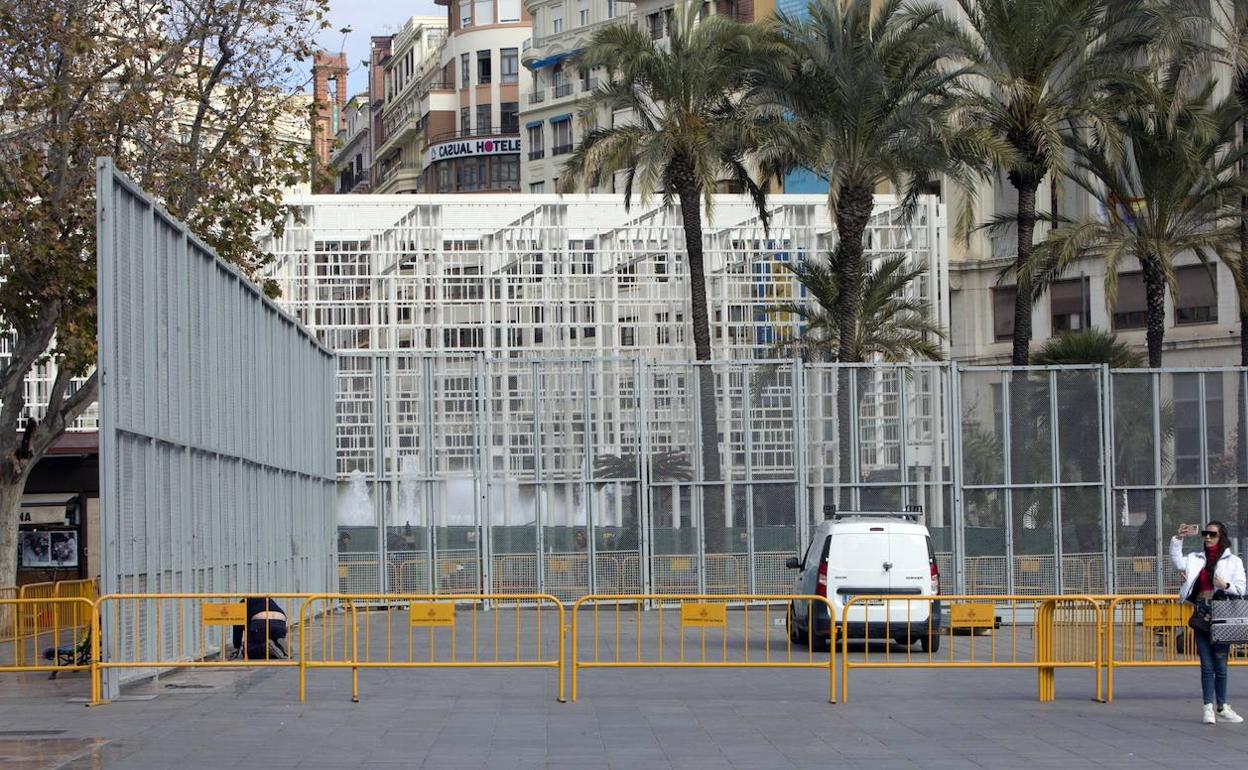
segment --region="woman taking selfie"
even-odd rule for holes
[[[1192,524],[1181,524],[1170,544],[1171,561],[1185,579],[1179,595],[1181,601],[1188,601],[1198,606],[1211,600],[1218,591],[1238,596],[1245,594],[1245,572],[1242,560],[1231,551],[1225,525],[1218,521],[1211,521],[1201,530]],[[1244,721],[1227,703],[1227,667],[1229,644],[1213,642],[1208,632],[1193,630],[1200,661],[1202,693],[1204,702],[1202,720],[1206,724],[1213,724],[1217,721],[1236,723]],[[1184,555],[1183,538],[1200,534],[1203,548]]]

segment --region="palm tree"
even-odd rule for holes
[[[923,193],[942,177],[967,190],[1001,153],[978,126],[950,121],[951,97],[962,71],[945,66],[940,10],[934,5],[903,5],[902,0],[887,0],[873,12],[873,0],[813,0],[803,20],[781,13],[771,27],[788,50],[786,56],[756,61],[748,100],[752,121],[779,127],[777,143],[759,152],[762,168],[778,173],[798,167],[808,169],[828,183],[828,203],[837,234],[837,296],[831,310],[837,335],[836,361],[844,363],[861,360],[859,332],[864,288],[864,239],[878,187],[889,185],[903,193],[903,208],[908,218]],[[845,367],[838,378],[837,416],[841,475],[848,474],[850,462],[850,369]]]
[[[1248,187],[1237,171],[1245,150],[1236,146],[1235,132],[1243,111],[1232,98],[1212,105],[1213,82],[1193,92],[1168,78],[1165,83],[1148,85],[1145,100],[1114,120],[1124,140],[1123,157],[1086,142],[1076,142],[1077,159],[1070,178],[1093,197],[1105,213],[1104,220],[1090,220],[1054,230],[1036,256],[1035,271],[1045,277],[1059,274],[1077,258],[1092,256],[1105,259],[1107,294],[1113,302],[1119,268],[1123,258],[1135,258],[1142,270],[1146,300],[1146,336],[1149,367],[1161,367],[1164,336],[1164,298],[1167,287],[1174,291],[1174,263],[1181,254],[1192,253],[1211,270],[1214,256],[1233,262],[1232,251],[1238,234],[1235,208]]]
[[[1128,369],[1142,367],[1145,358],[1116,337],[1113,333],[1093,328],[1058,335],[1048,340],[1032,358],[1033,364],[1045,366],[1072,364],[1108,364],[1111,369]]]
[[[582,68],[605,68],[608,76],[582,105],[579,119],[591,128],[565,164],[559,187],[562,192],[595,187],[623,172],[626,207],[636,187],[643,202],[651,195],[660,193],[665,204],[679,201],[688,259],[692,333],[697,361],[712,359],[703,258],[702,205],[710,215],[716,185],[727,177],[751,194],[765,227],[768,221],[763,189],[751,178],[746,167],[746,153],[764,143],[766,127],[741,119],[740,99],[747,65],[753,58],[774,56],[775,43],[758,28],[715,16],[699,19],[700,4],[688,0],[676,6],[666,46],[633,25],[612,25],[599,30],[577,62]],[[720,480],[718,421],[714,373],[709,363],[699,366],[699,412],[703,477],[708,481]],[[706,521],[714,525],[720,518],[710,515],[721,509],[722,491],[712,484],[706,499]],[[608,127],[593,126],[599,114],[614,115],[622,110],[630,117]]]
[[[932,319],[928,302],[905,296],[907,288],[925,273],[925,268],[912,265],[905,255],[896,255],[877,263],[865,276],[861,309],[853,336],[852,360],[861,361],[877,358],[894,363],[916,359],[941,360],[943,356],[940,341],[945,335],[939,324]],[[838,361],[840,336],[838,324],[842,274],[838,250],[828,255],[826,260],[807,260],[796,265],[784,264],[809,295],[809,301],[784,303],[768,308],[771,314],[792,314],[801,319],[802,327],[797,335],[776,344],[776,353],[782,355],[798,355],[805,361]]]
[[[1101,142],[1114,146],[1112,119],[1119,109],[1116,101],[1105,96],[1129,90],[1134,78],[1130,58],[1147,42],[1152,16],[1142,10],[1142,0],[958,0],[968,24],[947,29],[951,39],[957,40],[977,79],[961,96],[959,119],[989,128],[1013,150],[1002,169],[1017,194],[1016,210],[1010,218],[1018,236],[1014,269],[1017,286],[1014,314],[1012,365],[1023,366],[1029,364],[1033,289],[1032,257],[1037,219],[1036,194],[1045,177],[1062,173],[1067,165],[1066,146],[1074,128],[1085,130]]]
[[[963,72],[943,66],[943,56],[950,49],[942,43],[939,7],[932,5],[905,5],[902,0],[890,0],[873,13],[871,0],[814,0],[805,19],[779,13],[773,28],[788,49],[786,57],[756,62],[749,102],[754,118],[782,125],[777,144],[760,152],[765,167],[778,173],[799,167],[809,169],[829,184],[828,201],[837,233],[838,300],[833,310],[839,335],[836,361],[855,362],[859,314],[863,299],[864,235],[873,211],[874,193],[885,184],[903,192],[903,208],[909,214],[922,194],[943,176],[971,191],[977,174],[986,170],[1002,149],[976,127],[960,128],[950,122],[951,94]]]

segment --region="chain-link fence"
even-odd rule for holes
[[[343,591],[548,592],[566,600],[589,593],[774,592],[791,588],[784,560],[800,551],[826,506],[876,511],[922,504],[945,585],[971,593],[1087,593],[1169,590],[1176,580],[1164,556],[1178,522],[1223,519],[1236,537],[1241,529],[1240,488],[1248,483],[1239,437],[1246,387],[1244,370],[1114,371],[1098,366],[1009,369],[936,364],[820,365],[789,361],[739,361],[697,365],[623,358],[521,360],[417,355],[405,352],[340,356],[338,407],[340,586]],[[700,430],[701,415],[713,415],[715,432]]]

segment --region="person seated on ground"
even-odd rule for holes
[[[287,634],[287,616],[277,602],[267,597],[250,597],[245,599],[248,622],[246,627],[239,625],[233,626],[233,646],[237,654],[246,659],[287,659],[288,654],[283,644]],[[243,647],[245,630],[246,646]]]

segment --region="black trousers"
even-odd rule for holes
[[[287,635],[287,623],[281,620],[269,619],[252,619],[249,624],[246,637],[245,658],[250,659],[268,659],[267,641],[276,641],[285,639]]]

